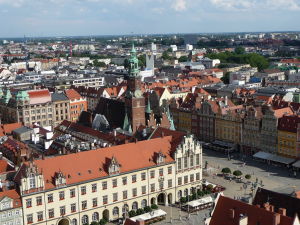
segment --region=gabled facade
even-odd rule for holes
[[[20,186],[22,199],[25,224],[35,224],[82,225],[105,218],[112,220],[127,216],[129,210],[135,210],[155,203],[167,205],[179,201],[180,197],[190,194],[197,189],[201,188],[202,170],[202,147],[192,136],[185,136],[179,144],[172,144],[172,137],[161,137],[135,143],[121,145],[57,157],[38,160],[22,165],[16,175],[15,180]]]
[[[3,225],[23,225],[23,218],[22,207],[19,194],[14,190],[10,190],[6,191],[0,192],[0,224]]]

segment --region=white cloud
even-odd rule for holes
[[[221,8],[225,10],[247,10],[255,7],[256,1],[250,0],[210,0],[211,3],[215,6],[219,8]]]
[[[175,0],[173,4],[172,3],[172,8],[176,11],[178,12],[183,11],[187,9],[187,4],[186,0]]]

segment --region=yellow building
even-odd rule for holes
[[[202,176],[202,147],[191,135],[183,137],[182,142],[176,146],[171,145],[172,138],[170,136],[94,150],[39,160],[22,165],[16,174],[15,181],[20,187],[25,224],[56,225],[83,225],[103,218],[114,220],[128,215],[128,211],[142,208],[151,204],[162,204],[167,205],[178,201],[183,196],[189,195],[192,191],[200,188]]]
[[[283,117],[279,119],[278,126],[278,154],[289,157],[295,158],[299,158],[300,156],[299,140],[297,139],[298,129],[298,125],[300,122],[300,117],[295,115],[291,115],[293,116],[283,116]]]
[[[228,142],[236,144],[241,144],[241,139],[243,116],[241,112],[239,110],[243,107],[241,106],[236,106],[232,107],[224,108],[219,108],[219,110],[217,114],[216,113],[215,126],[215,139],[221,141]]]

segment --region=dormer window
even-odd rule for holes
[[[165,161],[166,156],[160,151],[157,155],[156,159],[156,163],[159,164],[163,164]]]
[[[109,175],[112,175],[120,173],[120,165],[117,161],[115,157],[112,157],[111,161],[108,168]]]
[[[58,186],[65,185],[66,183],[66,178],[62,173],[61,171],[55,174],[55,185]]]

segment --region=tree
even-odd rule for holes
[[[89,224],[92,225],[99,225],[99,223],[95,221],[93,221]]]
[[[132,217],[136,216],[136,212],[134,210],[130,210],[132,211],[129,211],[129,217]]]
[[[142,208],[138,208],[140,209],[137,209],[136,214],[139,215],[144,214],[144,210]]]
[[[142,55],[138,56],[138,62],[140,67],[143,68],[146,66],[146,56],[145,55]]]
[[[238,177],[242,176],[242,172],[239,170],[235,170],[233,173],[234,176]]]
[[[93,65],[96,67],[106,67],[106,64],[104,62],[100,62],[96,59],[93,61]]]
[[[235,48],[235,53],[238,54],[245,54],[245,48],[240,46]]]
[[[181,197],[180,200],[181,204],[183,204],[187,202],[187,198],[185,197]]]
[[[151,208],[155,210],[159,208],[158,207],[156,204],[152,204],[151,207]]]
[[[224,168],[220,171],[224,174],[231,174],[231,172],[230,168],[226,167],[227,168]]]
[[[101,219],[99,222],[99,225],[104,225],[108,222],[104,219]]]
[[[147,206],[144,208],[144,212],[147,213],[152,211],[152,208],[149,206]]]
[[[251,175],[250,174],[246,174],[245,177],[247,180],[251,179]]]
[[[177,60],[180,62],[187,62],[188,61],[188,57],[186,56],[182,56]]]
[[[130,65],[129,60],[126,58],[124,61],[123,65],[125,69],[128,69]]]
[[[212,191],[213,190],[213,186],[214,185],[210,184],[206,186],[206,188],[208,191]]]
[[[229,84],[230,80],[230,72],[226,72],[222,78],[220,79],[222,80],[224,84]]]

